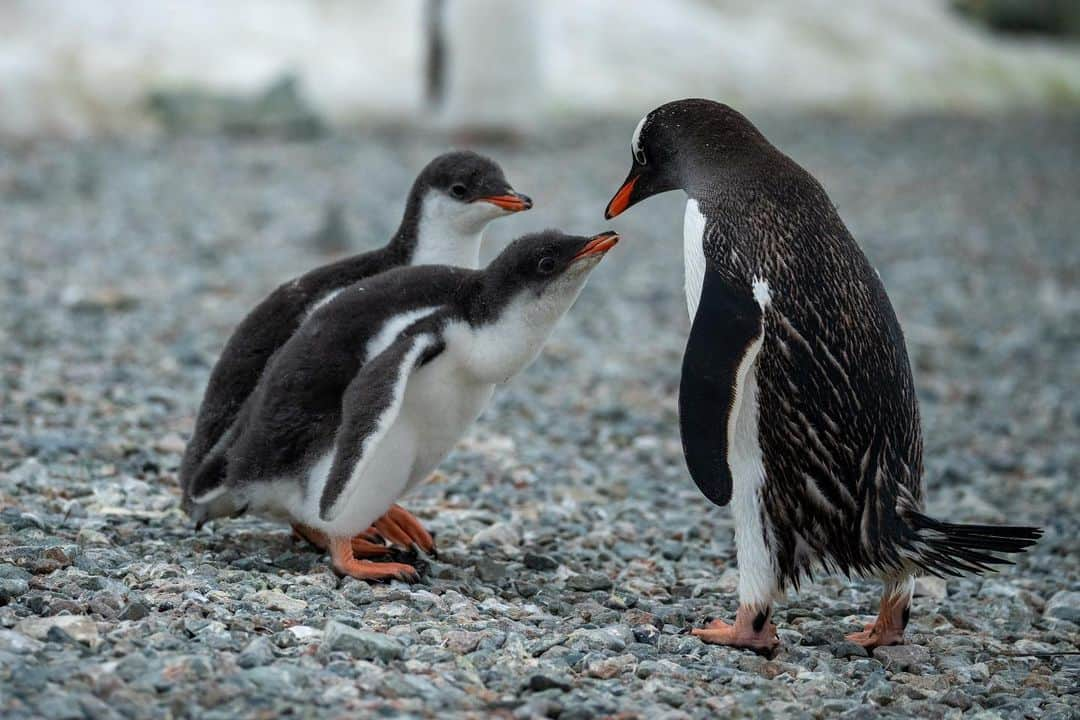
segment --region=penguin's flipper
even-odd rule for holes
[[[743,398],[743,385],[760,349],[763,332],[762,310],[749,288],[739,288],[726,281],[716,271],[706,270],[699,305],[694,318],[683,361],[679,398],[680,429],[684,453],[690,474],[704,495],[716,505],[726,505],[732,497],[733,482],[727,453],[734,439],[735,423]]]
[[[444,348],[441,339],[434,333],[403,334],[388,347],[364,365],[350,383],[344,394],[342,423],[335,441],[335,453],[329,474],[320,499],[320,518],[325,521],[332,521],[341,511],[345,503],[339,502],[351,495],[349,484],[361,475],[364,467],[382,438],[393,424],[401,408],[407,382],[412,371],[436,356]]]

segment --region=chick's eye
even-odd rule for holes
[[[542,274],[550,274],[555,268],[555,260],[551,257],[546,256],[540,259],[537,266],[538,272]]]
[[[462,183],[456,183],[450,187],[450,193],[453,197],[458,198],[464,198],[467,192],[466,188]]]

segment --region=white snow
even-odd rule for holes
[[[527,0],[445,0],[449,50],[448,102],[443,121],[458,125],[501,123],[527,127],[541,115],[583,111],[636,115],[675,97],[708,96],[745,108],[780,107],[852,108],[876,110],[987,109],[1078,101],[1080,94],[1080,46],[996,37],[947,11],[947,0],[663,0],[583,0],[537,3]],[[0,4],[0,133],[77,135],[149,127],[143,103],[149,89],[197,84],[212,90],[255,90],[287,70],[297,73],[311,102],[334,123],[353,124],[388,118],[422,119],[426,36],[423,0],[182,0],[86,2],[79,0],[9,0]]]

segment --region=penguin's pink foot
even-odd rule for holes
[[[360,537],[368,540],[373,536],[383,538],[390,544],[405,550],[410,550],[416,547],[430,555],[435,556],[436,548],[433,537],[422,525],[416,517],[399,505],[395,504]]]
[[[386,556],[391,552],[391,548],[375,539],[370,539],[359,534],[351,540],[354,557],[365,558]],[[292,527],[294,534],[299,538],[311,544],[317,548],[325,551],[329,549],[330,542],[327,536],[322,532],[301,524],[294,523]]]
[[[860,645],[868,650],[878,647],[892,645],[904,644],[904,633],[908,620],[910,610],[906,596],[893,596],[887,593],[882,598],[879,614],[875,622],[867,624],[863,630],[847,635],[845,639]]]
[[[376,542],[359,535],[352,538],[351,541],[353,556],[359,558],[383,557],[391,553],[392,548],[380,542]]]
[[[353,547],[354,538],[344,537],[328,537],[332,565],[335,571],[341,574],[368,581],[387,581],[396,579],[408,582],[415,582],[419,581],[419,575],[413,567],[407,564],[391,562],[379,563],[357,559],[354,554]]]
[[[391,553],[391,548],[379,542],[361,536],[357,536],[351,540],[354,557],[366,558],[373,557],[383,557]],[[324,533],[304,525],[293,523],[292,527],[294,534],[301,539],[324,551],[329,549],[329,540]]]
[[[772,655],[780,644],[775,625],[769,619],[771,612],[768,608],[759,611],[741,605],[737,611],[735,625],[726,623],[721,620],[715,620],[705,628],[694,628],[692,634],[707,643],[725,645],[749,649],[763,655]]]

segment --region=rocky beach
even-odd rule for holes
[[[867,651],[843,639],[874,615],[880,587],[874,582],[821,575],[775,608],[783,646],[773,659],[699,642],[688,629],[734,612],[737,573],[730,511],[706,502],[686,473],[678,433],[676,394],[688,324],[682,290],[682,198],[672,193],[605,223],[602,209],[624,176],[635,118],[576,120],[501,146],[477,146],[500,162],[514,186],[535,198],[535,210],[491,224],[485,258],[523,232],[553,226],[584,235],[614,227],[623,235],[532,367],[503,389],[432,481],[402,502],[436,533],[439,558],[419,558],[420,583],[371,585],[332,573],[326,556],[292,537],[287,527],[248,517],[195,529],[181,510],[175,475],[211,365],[236,322],[277,284],[334,257],[383,244],[395,228],[413,175],[447,140],[403,127],[361,130],[298,141],[202,136],[0,143],[0,713],[6,718],[464,717],[641,718],[781,717],[1080,718],[1080,222],[1080,116],[1051,115],[868,117],[807,115],[752,117],[772,140],[820,179],[884,280],[906,335],[922,409],[929,513],[947,520],[1043,525],[1046,536],[1014,565],[986,577],[919,580],[906,645]]]

